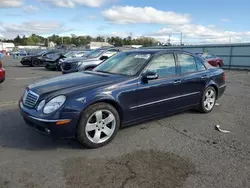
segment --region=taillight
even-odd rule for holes
[[[226,81],[226,76],[224,72],[223,73],[223,80]]]

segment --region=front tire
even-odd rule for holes
[[[116,109],[112,106],[106,103],[96,103],[96,104],[89,106],[83,113],[77,130],[77,134],[76,136],[78,141],[86,147],[91,148],[98,148],[108,144],[108,143],[112,141],[118,131],[120,127],[120,118],[119,114]]]
[[[214,107],[216,102],[216,98],[217,94],[215,88],[211,86],[210,86],[206,88],[201,98],[200,104],[199,107],[199,111],[203,113],[208,113],[212,111]]]
[[[31,65],[33,66],[31,67],[39,67],[40,65],[40,61],[36,59],[34,60],[33,60]]]

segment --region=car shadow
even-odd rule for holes
[[[21,116],[18,108],[14,108],[16,109],[11,109],[5,110],[0,111],[0,147],[7,148],[13,148],[27,150],[54,150],[59,148],[70,149],[83,149],[83,148],[75,139],[67,140],[54,140],[50,137],[43,135],[27,125]]]

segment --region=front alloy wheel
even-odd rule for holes
[[[85,146],[91,148],[95,148],[103,146],[109,143],[114,137],[119,129],[120,125],[120,120],[119,115],[116,109],[112,106],[106,103],[97,103],[87,108],[85,112],[84,112],[79,125],[77,133],[77,139]]]
[[[97,143],[102,143],[106,141],[111,137],[114,132],[116,124],[116,120],[112,112],[111,112],[107,110],[100,110],[95,112],[94,112],[88,120],[87,123],[85,130],[85,132],[89,140],[94,143],[99,144]]]

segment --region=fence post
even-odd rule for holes
[[[231,70],[231,66],[232,56],[233,46],[230,45],[230,49],[229,60],[229,70]]]

